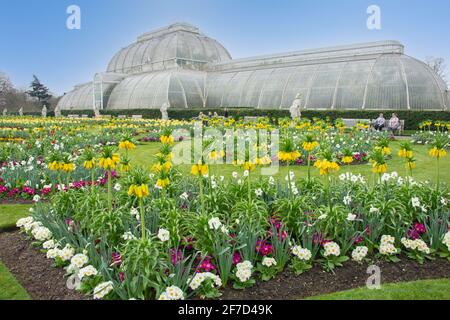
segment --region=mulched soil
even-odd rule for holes
[[[35,249],[30,246],[30,242],[23,235],[17,232],[0,232],[0,259],[26,290],[34,300],[85,300],[89,298],[66,287],[67,280],[64,276],[64,269],[52,267],[53,261],[46,258],[44,254]]]
[[[3,205],[12,205],[29,204],[33,204],[33,202],[32,200],[24,199],[0,199],[0,204]]]
[[[367,279],[371,274],[366,273],[368,265],[362,265],[352,262],[346,262],[343,267],[335,269],[335,274],[325,272],[320,266],[315,266],[307,272],[299,276],[297,276],[287,271],[279,275],[274,279],[268,282],[257,281],[254,286],[243,291],[239,291],[228,288],[223,292],[222,300],[238,300],[242,299],[255,300],[296,300],[318,295],[353,289],[361,287],[365,287]],[[372,263],[380,267],[381,273],[381,284],[429,279],[433,279],[450,278],[450,264],[447,260],[439,259],[428,261],[421,265],[405,257],[401,257],[401,261],[397,263],[392,263],[384,261],[379,261]]]
[[[367,265],[362,265],[352,262],[346,262],[344,266],[335,270],[335,274],[325,272],[320,266],[316,265],[309,271],[297,277],[288,271],[279,274],[276,278],[268,282],[257,281],[253,287],[245,290],[236,290],[226,287],[220,300],[293,300],[362,287],[366,286],[366,280],[371,275],[367,274]],[[52,267],[52,260],[46,259],[45,255],[30,246],[30,241],[17,231],[0,233],[0,259],[28,292],[36,300],[84,300],[89,298],[80,293],[67,289],[63,269]],[[384,261],[379,261],[372,263],[381,268],[381,284],[428,279],[450,278],[450,265],[447,260],[439,259],[428,261],[421,265],[402,256],[399,263],[391,263]]]

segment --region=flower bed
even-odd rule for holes
[[[287,271],[297,275],[309,273],[319,267],[332,274],[352,261],[356,265],[376,261],[399,263],[401,255],[422,264],[437,257],[449,259],[450,255],[449,213],[450,209],[448,187],[440,183],[438,168],[435,183],[415,181],[411,176],[415,167],[414,150],[409,142],[403,142],[397,155],[392,154],[388,137],[358,127],[346,134],[338,123],[304,121],[293,125],[281,125],[280,149],[275,157],[287,165],[287,175],[281,179],[254,176],[257,168],[272,165],[272,157],[262,156],[235,160],[236,170],[231,176],[222,176],[220,166],[207,161],[224,158],[227,152],[222,143],[211,149],[210,138],[205,139],[201,155],[192,166],[190,175],[181,175],[174,163],[172,127],[161,124],[159,140],[161,145],[150,171],[133,165],[128,154],[136,147],[135,134],[141,129],[137,124],[122,130],[116,128],[103,128],[114,140],[90,145],[84,139],[92,139],[89,132],[66,135],[65,143],[55,142],[58,147],[40,151],[46,178],[58,181],[58,192],[50,192],[47,203],[36,197],[30,217],[18,221],[17,225],[56,266],[63,268],[76,285],[76,289],[96,299],[150,299],[173,300],[195,298],[220,298],[225,287],[243,290],[273,279]],[[344,166],[354,163],[355,155],[358,160],[371,162],[374,178],[369,181],[363,176],[343,171]],[[436,135],[428,154],[436,160],[437,168],[446,155],[446,135]],[[389,172],[387,157],[398,157],[405,165],[405,173]],[[303,158],[308,172],[307,177],[297,177],[289,168],[297,163]],[[250,125],[263,131],[272,129],[265,121]],[[242,123],[218,123],[219,132],[224,132],[226,125],[241,127]],[[260,151],[269,145],[258,140],[255,146]],[[311,170],[316,170],[323,179],[312,178]],[[17,147],[8,154],[20,155],[21,148]],[[96,184],[99,171],[103,180]],[[83,179],[73,179],[79,172]],[[71,137],[80,142],[71,144]],[[30,165],[26,162],[20,168]]]

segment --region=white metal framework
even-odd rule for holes
[[[80,85],[61,99],[60,106],[62,110],[80,110],[93,108],[108,109],[134,109],[159,108],[168,101],[173,108],[209,107],[213,108],[234,107],[250,107],[262,109],[288,108],[298,93],[302,95],[303,109],[339,109],[448,110],[448,91],[445,83],[434,71],[421,61],[405,55],[403,45],[396,41],[387,41],[302,51],[233,60],[227,50],[219,43],[201,33],[198,28],[188,24],[178,23],[168,27],[144,34],[134,43],[120,50],[109,63],[106,73],[96,74],[92,83]]]

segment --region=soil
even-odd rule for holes
[[[342,267],[335,269],[335,274],[325,272],[318,264],[310,270],[298,277],[288,271],[281,273],[274,279],[268,282],[258,280],[254,286],[245,290],[235,290],[229,287],[224,290],[221,300],[295,300],[317,295],[364,287],[369,276],[367,272],[368,264],[361,265],[353,262],[348,262]],[[89,298],[77,292],[67,289],[64,269],[53,267],[52,261],[36,249],[31,247],[30,242],[24,235],[16,231],[0,233],[0,260],[5,264],[34,300],[84,300]],[[401,261],[397,263],[376,260],[373,264],[381,268],[381,284],[429,279],[450,278],[450,265],[448,261],[443,259],[437,259],[426,262],[422,265],[405,257],[400,257]]]
[[[44,254],[31,246],[29,241],[23,235],[17,232],[0,232],[0,259],[26,290],[34,300],[86,300],[88,297],[67,288],[64,269],[56,268],[52,266],[53,262],[51,259],[47,259]]]
[[[354,262],[348,262],[343,265],[345,266],[335,269],[335,274],[325,272],[321,267],[317,265],[307,272],[298,276],[286,271],[279,275],[274,279],[268,282],[257,281],[254,286],[243,291],[239,291],[228,288],[224,291],[221,300],[238,300],[242,299],[255,300],[296,300],[318,295],[326,294],[358,288],[366,286],[366,281],[371,274],[367,273],[368,264],[361,265]],[[435,279],[450,278],[450,265],[448,260],[439,259],[428,261],[421,265],[404,257],[400,257],[401,261],[397,263],[382,261],[377,261],[372,264],[380,267],[381,273],[381,284],[430,279]]]
[[[24,199],[0,199],[0,205],[12,205],[29,204],[33,204],[33,202],[32,200]]]

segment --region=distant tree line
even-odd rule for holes
[[[40,112],[43,106],[45,105],[49,111],[54,109],[58,101],[58,98],[53,96],[48,88],[33,74],[33,79],[28,89],[17,88],[15,87],[6,73],[0,71],[0,114],[5,108],[8,110],[8,114],[16,114],[22,106],[24,113],[31,113]]]

